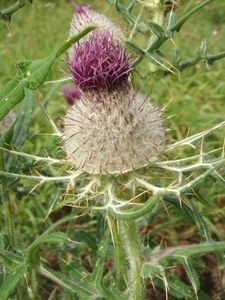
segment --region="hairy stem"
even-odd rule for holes
[[[123,247],[120,232],[120,224],[117,220],[113,219],[109,221],[111,226],[112,235],[115,251],[115,265],[116,277],[119,289],[123,291],[126,287],[126,274],[125,255],[124,249]]]
[[[126,238],[126,243],[127,255],[129,260],[130,268],[129,281],[130,279],[129,285],[130,283],[130,300],[142,300],[143,298],[143,293],[144,287],[143,282],[141,276],[141,267],[140,250],[137,231],[136,230],[135,223],[133,222],[124,222],[123,225]]]

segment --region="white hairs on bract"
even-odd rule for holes
[[[64,149],[67,155],[68,161],[73,164],[76,168],[92,174],[119,174],[134,170],[148,165],[154,162],[159,154],[163,153],[165,141],[165,130],[162,122],[162,118],[160,109],[152,104],[148,98],[144,98],[141,94],[130,91],[127,88],[113,91],[89,92],[83,93],[80,100],[75,101],[74,105],[70,106],[64,119]]]

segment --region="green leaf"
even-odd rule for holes
[[[169,257],[177,259],[175,258],[178,256],[182,256],[180,257],[186,256],[186,257],[194,255],[202,255],[211,252],[215,252],[224,251],[225,249],[225,243],[224,241],[222,242],[213,242],[205,243],[194,245],[182,246],[178,246],[173,248],[169,248],[166,250],[162,250],[158,252],[155,258],[154,259],[154,254],[151,258],[152,260],[156,259],[156,261],[166,261]]]
[[[19,115],[14,125],[13,131],[12,134],[12,138],[10,142],[11,146],[16,149],[17,149],[18,151],[25,141],[27,136],[27,132],[33,115],[32,113],[34,108],[34,104],[35,102],[33,92],[30,90],[25,88],[25,94],[23,106],[21,109],[22,112]],[[13,162],[17,165],[17,162],[10,153],[4,153],[4,165],[6,170],[7,170],[11,167]]]
[[[28,89],[25,89],[25,93],[24,104],[22,108],[22,110],[14,127],[13,133],[12,144],[13,148],[17,149],[17,150],[21,147],[25,140],[27,136],[27,132],[31,121],[35,102],[34,95],[32,91]]]
[[[191,208],[189,211],[195,223],[198,227],[199,231],[199,233],[203,242],[208,242],[212,241],[209,230],[207,224],[204,219],[202,215],[199,211],[197,205],[195,205],[195,203],[191,198],[187,196],[183,196],[185,199],[185,201],[190,208]]]
[[[163,273],[164,273],[164,271],[163,266],[162,266],[158,264],[154,264],[144,263],[142,267],[141,274],[143,278],[154,278],[154,277]]]
[[[162,37],[164,34],[165,33],[162,27],[156,23],[152,22],[150,23],[150,27],[153,33],[159,37]]]
[[[45,234],[42,235],[38,238],[27,248],[27,252],[31,251],[32,250],[38,246],[44,243],[59,243],[67,241],[69,241],[69,238],[66,233],[62,232],[55,232],[51,233]]]
[[[109,242],[109,236],[108,232],[106,232],[99,245],[99,247],[97,253],[97,261],[96,259],[94,270],[92,274],[92,279],[93,283],[97,286],[101,286],[101,284],[103,277],[104,264]]]
[[[214,0],[206,0],[200,3],[190,10],[169,28],[169,30],[174,31],[179,31],[183,25],[192,15],[196,13],[200,10],[205,6],[211,3]]]
[[[23,7],[29,2],[30,4],[34,1],[32,0],[19,0],[17,1],[8,7],[0,11],[0,18],[1,18],[6,22],[10,22],[13,14]]]
[[[81,283],[80,281],[72,279],[69,277],[65,275],[60,272],[57,272],[50,269],[42,266],[43,267],[39,267],[39,272],[44,276],[55,282],[64,288],[69,290],[78,295],[83,299],[90,299],[91,296],[95,295],[96,292],[94,287],[91,288],[86,286],[86,285]]]
[[[126,45],[134,52],[139,55],[143,55],[144,53],[144,51],[139,47],[135,44],[129,41],[126,41]]]
[[[38,89],[43,83],[46,79],[53,64],[56,58],[56,52],[53,52],[51,55],[46,58],[42,59],[36,60],[27,65],[22,71],[24,76],[23,82],[26,87],[33,90]]]
[[[195,294],[190,286],[187,285],[182,282],[174,276],[170,275],[167,275],[164,279],[164,281],[160,279],[156,278],[154,280],[154,284],[158,287],[164,289],[165,289],[165,285],[169,287],[168,291],[170,295],[171,295],[177,299],[187,299],[191,300],[195,299]]]
[[[0,92],[0,120],[15,106],[21,101],[22,101],[25,95],[24,90],[21,83],[16,80],[11,80]]]
[[[7,276],[3,283],[0,287],[0,292],[1,300],[7,300],[10,296],[11,292],[12,294],[13,292],[16,287],[18,283],[26,273],[27,269],[25,264],[22,264],[14,268],[14,270],[11,274]]]
[[[26,253],[26,259],[29,264],[35,265],[39,264],[40,259],[39,250],[39,246],[42,244],[46,243],[50,244],[53,243],[59,244],[57,243],[67,242],[69,239],[66,233],[62,232],[54,232],[52,233],[46,234],[41,236],[38,238],[27,248]]]
[[[141,22],[137,22],[136,17],[132,16],[130,12],[131,11],[129,7],[127,9],[121,4],[117,1],[111,0],[106,0],[108,1],[110,5],[114,5],[119,14],[120,14],[127,23],[129,26],[129,27],[133,28],[135,25],[136,30],[144,34],[149,33],[150,30],[149,29],[146,25],[145,23]],[[132,10],[132,5],[131,8]]]
[[[51,53],[47,58],[36,60],[32,62],[28,61],[18,62],[17,67],[21,73],[19,77],[23,80],[13,80],[8,83],[0,92],[0,120],[17,104],[22,101],[25,95],[24,87],[35,90],[41,86],[46,79],[50,70],[52,65],[57,58],[61,55],[74,43],[80,40],[84,36],[91,31],[95,29],[95,26],[89,26],[82,31],[65,42],[56,50]]]
[[[192,258],[188,258],[184,257],[183,260],[183,265],[186,272],[193,288],[196,295],[200,287],[200,283],[198,275],[196,271],[193,263]]]

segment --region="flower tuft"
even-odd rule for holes
[[[69,65],[75,85],[76,84],[81,90],[105,88],[110,89],[119,85],[121,85],[128,80],[128,76],[131,71],[128,60],[130,56],[126,56],[125,51],[118,40],[114,40],[113,36],[108,33],[101,34],[95,33],[88,41],[84,41],[82,45],[78,45],[74,50]]]
[[[128,87],[110,92],[105,90],[98,93],[91,91],[82,94],[81,98],[68,108],[67,114],[64,118],[64,147],[68,161],[72,163],[76,168],[92,174],[119,174],[138,169],[154,162],[159,154],[163,153],[165,141],[165,131],[162,122],[161,111],[150,102],[148,98],[144,98],[141,94],[130,91]]]
[[[62,92],[62,94],[66,100],[69,104],[73,104],[75,100],[80,99],[81,95],[81,93],[77,87],[76,89],[76,87],[72,82],[71,84],[67,84],[63,87]]]

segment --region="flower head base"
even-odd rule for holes
[[[124,50],[119,42],[113,38],[113,36],[108,33],[101,34],[95,33],[90,39],[85,41],[80,45],[73,49],[73,54],[69,63],[70,68],[72,75],[74,81],[79,88],[83,90],[104,88],[109,89],[114,88],[128,81],[128,76],[131,71],[128,61],[129,57],[127,57]]]
[[[64,148],[67,155],[67,159],[78,169],[94,174],[107,174],[118,174],[138,169],[147,165],[155,161],[157,157],[164,150],[165,136],[165,132],[162,123],[161,113],[159,109],[155,107],[145,98],[138,93],[123,88],[112,92],[107,91],[82,93],[81,99],[75,102],[73,106],[70,106],[64,119]]]
[[[68,103],[72,105],[73,104],[75,100],[80,99],[81,95],[81,93],[72,82],[71,84],[67,84],[63,87],[62,92],[62,94]]]

